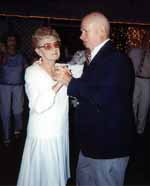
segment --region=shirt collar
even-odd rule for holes
[[[110,39],[109,38],[107,39],[97,46],[91,51],[91,60],[95,57],[98,52],[105,44],[105,43],[109,41]]]

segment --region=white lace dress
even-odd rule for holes
[[[27,135],[23,155],[19,175],[17,183],[17,186],[65,186],[67,181],[70,176],[69,161],[69,151],[68,128],[68,98],[65,86],[61,88],[56,95],[52,89],[52,87],[56,82],[52,80],[44,70],[39,66],[38,62],[36,62],[26,69],[25,78],[25,88],[27,96],[29,100],[29,105],[30,111],[28,124],[27,129]]]

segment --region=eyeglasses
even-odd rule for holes
[[[45,50],[49,50],[53,48],[59,48],[60,46],[60,44],[57,40],[56,42],[50,43],[45,43],[44,45],[36,47],[39,48],[44,48]]]

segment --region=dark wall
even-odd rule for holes
[[[145,23],[150,23],[150,13],[149,9],[150,5],[150,1],[148,0],[77,0],[73,1],[69,0],[41,0],[43,1],[37,0],[2,0],[0,2],[0,13],[6,13],[19,14],[29,16],[44,16],[60,18],[81,19],[85,14],[91,11],[95,11],[99,10],[106,14],[108,18],[112,21],[123,21]]]

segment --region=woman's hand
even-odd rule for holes
[[[58,82],[56,84],[52,86],[52,91],[53,89],[55,93],[57,93],[63,85],[62,83]]]
[[[55,68],[54,74],[53,72],[53,77],[52,78],[58,82],[59,82],[65,85],[68,85],[72,77],[70,70],[65,66],[66,67],[58,66]]]

